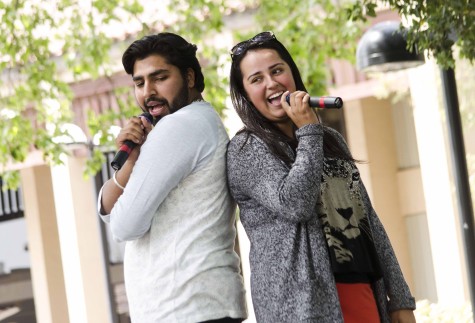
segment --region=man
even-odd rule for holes
[[[201,94],[204,88],[204,79],[196,55],[197,47],[176,34],[160,33],[137,40],[130,45],[123,55],[122,61],[126,72],[133,77],[136,99],[142,110],[151,114],[158,122],[154,127],[144,118],[133,117],[121,131],[116,140],[118,148],[128,139],[137,144],[124,164],[104,186],[99,194],[100,215],[110,226],[114,238],[119,241],[127,241],[124,258],[124,277],[132,322],[144,323],[163,322],[240,322],[247,317],[239,259],[234,250],[235,229],[234,224],[235,205],[228,191],[225,168],[225,151],[229,139],[221,120],[211,105],[203,100]]]

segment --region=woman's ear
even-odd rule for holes
[[[195,73],[193,69],[192,68],[188,68],[186,76],[188,88],[190,88],[190,89],[195,87]]]

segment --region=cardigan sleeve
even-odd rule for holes
[[[319,187],[321,180],[323,153],[323,130],[321,125],[312,123],[297,130],[298,147],[294,163],[290,168],[272,153],[263,141],[252,135],[239,134],[232,139],[228,148],[227,158],[228,178],[231,192],[236,200],[244,205],[248,202],[254,206],[259,205],[271,211],[273,215],[294,222],[308,221],[315,216],[315,208],[318,198]]]
[[[402,309],[410,309],[414,310],[416,308],[415,299],[411,294],[409,287],[405,280],[396,256],[393,249],[384,227],[372,206],[370,200],[362,182],[361,184],[361,189],[366,206],[369,211],[369,219],[374,243],[383,274],[384,284],[388,299],[389,306],[388,310],[391,312]]]

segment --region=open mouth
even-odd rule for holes
[[[168,105],[166,101],[156,99],[152,99],[147,102],[146,102],[145,106],[146,108],[153,117],[157,117],[163,115],[167,110]]]
[[[156,105],[158,106],[148,107],[149,112],[155,117],[161,114],[162,112],[165,108],[165,106],[161,105]]]
[[[283,91],[281,92],[275,93],[268,97],[268,99],[267,99],[269,103],[275,106],[277,106],[281,104],[281,96],[282,96],[284,92]]]

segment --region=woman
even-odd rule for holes
[[[271,32],[264,32],[238,44],[231,51],[232,63],[230,77],[231,96],[233,104],[244,125],[229,144],[227,156],[228,178],[231,192],[240,207],[240,218],[251,243],[250,257],[252,296],[256,317],[258,322],[402,322],[415,322],[414,314],[415,302],[405,281],[386,233],[372,206],[350,152],[342,136],[336,131],[321,124],[315,110],[309,107],[309,98],[297,67],[289,53]]]

